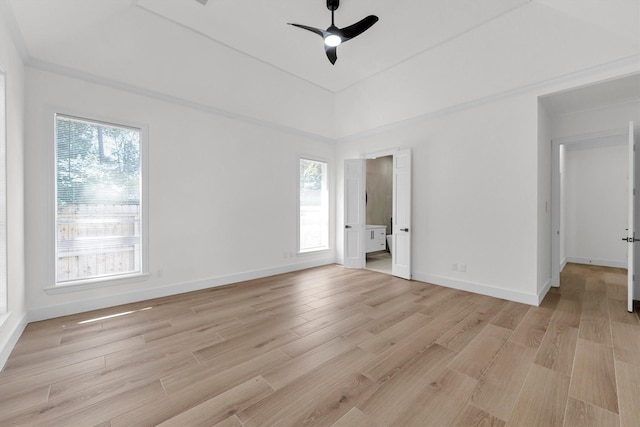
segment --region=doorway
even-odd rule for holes
[[[634,189],[638,187],[638,174],[634,173],[638,153],[633,140],[634,128],[631,122],[629,128],[553,140],[552,149],[552,191],[553,195],[552,210],[552,283],[560,285],[560,272],[567,263],[573,263],[628,269],[628,311],[632,311],[634,292],[634,272],[639,259],[634,254],[634,225],[639,223],[638,198]]]
[[[634,73],[553,93],[540,97],[539,110],[538,133],[541,151],[547,136],[552,140],[550,157],[551,191],[551,215],[550,228],[544,227],[550,231],[550,245],[551,277],[548,283],[552,286],[560,286],[560,272],[566,261],[571,261],[566,242],[568,230],[562,222],[561,205],[567,200],[562,200],[560,165],[561,152],[576,144],[591,144],[597,141],[616,139],[627,143],[628,154],[623,158],[619,155],[618,160],[606,166],[618,174],[626,168],[628,177],[622,184],[619,179],[616,191],[627,189],[627,203],[617,203],[617,207],[625,210],[625,224],[617,226],[615,231],[608,230],[607,245],[615,243],[627,248],[627,255],[624,259],[628,273],[628,307],[630,312],[634,298],[640,294],[640,283],[634,283],[634,271],[640,267],[640,250],[635,250],[634,225],[640,224],[640,193],[636,196],[634,188],[640,188],[640,182],[636,167],[640,150],[635,150],[634,133],[638,136],[638,129],[633,126],[640,122],[640,74]],[[578,256],[578,263],[599,265],[610,264],[612,254],[617,251],[605,251],[600,253],[605,259],[591,260],[592,255],[585,257]],[[604,168],[606,161],[604,157],[592,162],[592,170],[599,172]],[[574,232],[587,237],[593,230],[593,225]],[[610,179],[608,175],[602,180],[591,180],[593,188]],[[595,207],[592,211],[601,211],[604,205]],[[619,252],[615,257],[621,259]],[[582,191],[590,192],[588,188]]]
[[[344,266],[350,268],[366,268],[367,238],[374,240],[371,244],[381,251],[386,248],[387,240],[390,247],[392,275],[411,280],[411,188],[412,184],[411,173],[412,164],[410,149],[380,152],[375,155],[369,155],[359,159],[345,159],[344,167]],[[369,224],[379,226],[378,234],[372,231],[367,232],[366,206],[367,202],[366,183],[366,160],[385,156],[390,156],[392,160],[392,209],[390,231],[391,239],[386,239],[386,224]]]
[[[393,155],[366,159],[366,184],[365,198],[366,220],[365,236],[366,240],[365,249],[365,268],[371,270],[388,274],[392,274],[392,238],[393,176]]]

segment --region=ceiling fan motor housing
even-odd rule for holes
[[[338,9],[339,5],[339,0],[327,0],[327,7],[330,11],[334,11]]]

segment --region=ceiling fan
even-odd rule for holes
[[[339,0],[327,0],[327,7],[331,12],[331,25],[325,30],[299,24],[289,23],[289,24],[312,32],[319,35],[324,39],[325,51],[330,63],[335,64],[337,57],[337,46],[361,34],[375,24],[379,18],[373,15],[368,16],[356,23],[347,27],[341,29],[335,26],[334,21],[334,12],[339,8]]]

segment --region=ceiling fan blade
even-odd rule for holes
[[[361,34],[375,24],[379,19],[376,15],[370,15],[356,23],[347,27],[341,29],[340,31],[342,34],[342,41],[345,42]]]
[[[324,35],[325,31],[320,29],[304,25],[292,23],[288,23],[288,25],[290,25],[304,29],[319,35],[324,38],[325,34]]]
[[[334,66],[337,59],[337,47],[333,47],[327,46],[325,44],[325,51],[328,58],[330,62],[331,62]]]

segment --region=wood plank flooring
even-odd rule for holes
[[[418,282],[406,281],[375,272],[328,266],[211,289],[29,324],[0,375],[0,425],[61,426],[391,426],[637,426],[640,421],[640,318],[625,311],[625,270],[570,264],[563,270],[561,288],[551,290],[539,308]]]

